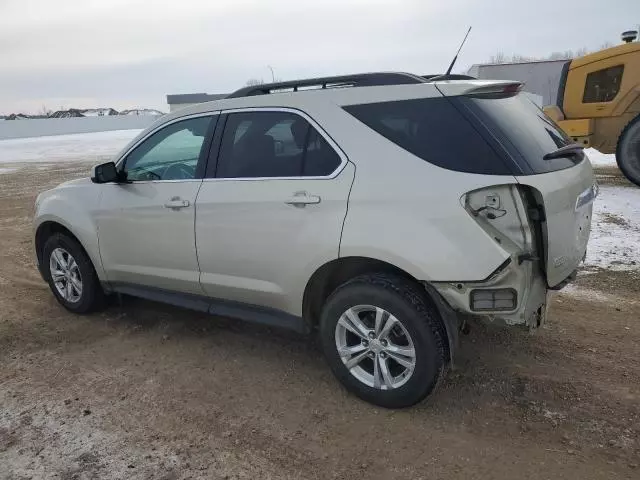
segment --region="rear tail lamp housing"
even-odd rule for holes
[[[523,254],[533,254],[534,247],[524,192],[518,184],[506,184],[487,187],[467,193],[462,200],[465,209],[485,232],[511,254],[515,256]]]

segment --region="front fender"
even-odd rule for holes
[[[100,256],[97,229],[92,213],[99,205],[99,193],[94,191],[90,193],[82,188],[60,188],[46,192],[39,197],[34,218],[34,238],[39,229],[47,222],[52,222],[62,226],[73,234],[83,247],[91,260],[97,275],[100,281],[107,281]]]

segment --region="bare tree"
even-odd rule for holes
[[[583,47],[575,51],[570,50],[553,52],[546,56],[540,57],[535,57],[518,54],[513,54],[509,57],[504,52],[500,51],[490,57],[490,63],[498,64],[519,63],[550,60],[568,60],[586,55],[586,54],[590,53],[588,49]],[[601,49],[608,48],[614,46],[608,42],[602,45]]]
[[[581,57],[586,55],[589,53],[587,48],[585,47],[583,47],[575,51],[574,59],[576,57]]]
[[[47,106],[43,104],[37,114],[39,115],[37,116],[47,117],[51,115],[52,111],[46,107]]]
[[[505,53],[501,51],[499,51],[494,55],[492,56],[490,62],[496,64],[501,64],[506,63],[508,62]]]
[[[511,61],[508,63],[522,63],[534,61],[537,59],[535,57],[525,56],[523,55],[515,54],[513,55],[512,56]]]
[[[261,77],[260,79],[256,78],[251,78],[246,82],[246,86],[254,86],[261,85],[265,83],[263,79]]]
[[[541,59],[544,60],[565,60],[574,58],[577,56],[583,56],[577,52],[575,53],[570,50],[566,50],[568,51],[560,52],[553,52],[548,56],[544,58]],[[581,49],[578,51],[580,51],[584,50],[586,53],[586,49]]]

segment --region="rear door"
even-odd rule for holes
[[[212,160],[196,202],[196,239],[202,287],[208,296],[279,309],[295,315],[301,315],[302,295],[308,278],[319,266],[339,256],[340,237],[355,169],[333,142],[310,118],[297,111],[282,109],[253,109],[227,113],[217,165]]]
[[[595,189],[591,165],[583,151],[573,152],[564,157],[545,159],[545,155],[573,143],[561,129],[523,94],[499,98],[489,98],[470,96],[455,98],[455,102],[472,114],[498,143],[508,157],[514,160],[520,173],[514,172],[519,183],[533,188],[537,202],[543,206],[546,219],[542,223],[545,245],[547,284],[553,287],[567,278],[578,266],[585,256],[589,235]]]

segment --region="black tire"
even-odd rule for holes
[[[104,307],[105,301],[105,295],[92,263],[82,246],[74,239],[62,233],[56,233],[49,237],[43,247],[42,265],[45,278],[58,302],[71,312],[82,314],[89,313]],[[62,248],[74,258],[79,270],[82,283],[82,291],[78,300],[72,302],[65,299],[60,293],[54,283],[50,267],[50,261],[52,253],[56,248]]]
[[[616,150],[616,160],[620,169],[627,179],[638,186],[640,186],[640,116],[638,116],[627,125],[622,132],[619,138]]]
[[[441,318],[437,310],[427,299],[426,294],[419,285],[398,276],[383,274],[359,276],[337,288],[326,301],[321,317],[320,329],[321,341],[325,356],[334,374],[348,390],[367,402],[387,408],[401,408],[411,406],[421,401],[434,390],[443,374],[446,363],[446,332]],[[341,316],[349,309],[357,305],[370,305],[384,309],[398,320],[411,337],[415,351],[415,367],[407,382],[396,388],[384,390],[369,386],[357,379],[344,364],[339,354],[336,344],[336,327]]]

